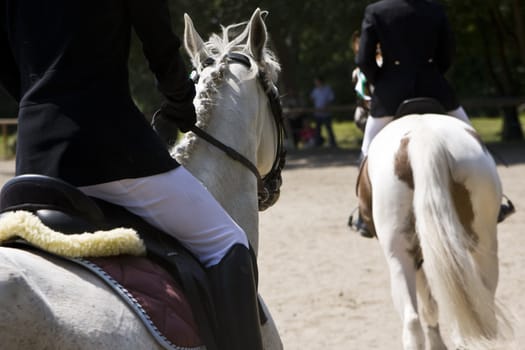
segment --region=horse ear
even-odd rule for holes
[[[267,42],[267,30],[262,16],[264,15],[266,17],[267,11],[262,12],[258,7],[254,12],[249,22],[248,50],[256,61],[262,61],[263,57],[263,53]]]
[[[198,62],[203,62],[209,55],[205,47],[204,42],[201,37],[196,30],[192,21],[189,15],[185,13],[184,16],[185,25],[184,32],[184,46],[188,54],[191,58],[194,66],[198,66]]]

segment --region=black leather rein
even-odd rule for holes
[[[250,170],[256,176],[258,187],[258,194],[259,210],[262,211],[270,207],[278,200],[280,193],[280,187],[282,183],[281,171],[285,165],[286,151],[284,147],[284,142],[285,132],[281,105],[279,96],[274,90],[270,89],[262,72],[259,72],[258,79],[267,95],[276,125],[278,135],[277,142],[277,155],[271,168],[270,172],[263,177],[253,163],[240,153],[234,149],[226,145],[202,129],[195,125],[190,130],[200,137],[224,152],[232,159],[238,161]],[[229,53],[226,57],[232,62],[239,63],[249,68],[251,67],[250,59],[245,55],[238,53]],[[212,58],[208,58],[204,63],[204,67],[216,63]],[[198,76],[193,79],[198,82]]]

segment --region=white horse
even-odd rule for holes
[[[100,279],[76,264],[46,255],[0,246],[0,348],[5,349],[69,349],[97,350],[132,349],[163,349],[126,304]],[[267,32],[260,10],[256,9],[248,23],[243,23],[245,30],[232,40],[228,36],[238,25],[223,28],[223,36],[214,35],[205,44],[195,30],[189,16],[185,16],[185,45],[200,75],[195,101],[199,126],[217,139],[241,153],[256,166],[261,175],[267,173],[271,168],[277,153],[278,134],[266,92],[262,87],[274,89],[280,66],[267,48]],[[189,132],[175,152],[177,158],[205,184],[237,222],[245,229],[254,248],[257,249],[258,226],[257,178],[240,163],[225,156],[221,151]],[[266,309],[269,320],[262,328],[264,349],[283,349],[273,320]],[[229,52],[241,53],[248,64],[240,64],[227,58]],[[263,85],[258,77],[264,72]]]
[[[368,157],[362,168],[358,186],[361,216],[376,235],[382,248],[389,268],[393,303],[402,321],[402,343],[405,350],[425,350],[425,336],[418,311],[418,299],[422,317],[427,325],[428,340],[432,350],[446,349],[438,325],[439,317],[450,328],[455,346],[491,348],[490,342],[509,329],[507,320],[496,304],[495,295],[498,279],[497,218],[502,196],[502,190],[495,163],[473,128],[461,121],[445,115],[427,114],[406,116],[391,123],[378,134],[370,146]]]

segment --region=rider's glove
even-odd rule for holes
[[[165,123],[171,123],[180,129],[181,132],[185,132],[189,131],[191,127],[195,125],[196,121],[196,112],[192,101],[178,102],[174,102],[169,100],[165,100],[155,114],[152,120],[152,126],[157,132],[162,131],[158,128],[162,128]]]
[[[178,99],[174,99],[175,95],[170,96],[162,103],[160,108],[155,112],[151,122],[153,128],[165,143],[171,146],[175,142],[177,135],[177,131],[185,132],[189,131],[196,122],[196,113],[193,103],[193,99],[195,95],[195,90],[193,84],[187,86],[182,98]]]

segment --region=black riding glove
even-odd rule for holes
[[[159,136],[168,146],[172,146],[175,142],[177,138],[178,130],[185,133],[191,129],[196,123],[196,114],[193,102],[195,95],[195,85],[190,79],[186,78],[175,86],[171,86],[172,90],[168,90],[166,86],[161,90],[166,99],[155,113],[151,122],[153,128]]]
[[[168,119],[162,114],[160,108],[153,116],[151,123],[152,127],[160,138],[168,147],[172,147],[175,143],[178,135],[179,129],[178,125],[174,122]]]
[[[196,112],[192,100],[181,102],[175,102],[168,100],[166,100],[155,114],[152,120],[152,127],[160,134],[161,130],[158,129],[164,127],[164,124],[172,123],[173,124],[180,129],[181,132],[185,132],[189,131],[191,127],[195,125],[196,121]]]

